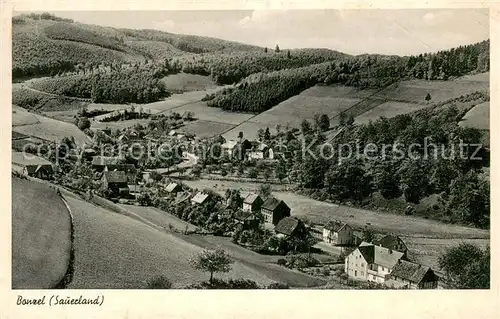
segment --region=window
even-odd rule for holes
[[[356,277],[357,275],[357,270],[354,271],[355,275]]]
[[[361,263],[361,267],[364,267],[364,265],[365,264]]]
[[[364,276],[364,271],[361,271],[361,276]]]

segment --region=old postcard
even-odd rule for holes
[[[376,308],[364,309],[355,299],[369,300],[377,289],[414,307],[450,293],[449,299],[434,307],[466,307],[459,300],[479,299],[488,306],[467,305],[470,313],[488,319],[500,314],[492,300],[498,285],[492,279],[493,217],[490,200],[494,143],[490,136],[490,96],[494,96],[493,17],[499,13],[488,7],[444,8],[263,8],[125,11],[41,9],[24,5],[6,14],[11,52],[7,74],[10,127],[4,127],[11,179],[4,182],[11,190],[7,236],[10,260],[6,304],[9,315],[42,309],[80,315],[123,304],[112,316],[137,318],[141,306],[143,316],[155,316],[141,299],[150,296],[165,307],[154,308],[171,317],[172,301],[183,300],[192,310],[190,317],[207,317],[201,305],[240,295],[256,301],[250,308],[239,308],[235,300],[233,317],[256,317],[249,309],[272,306],[271,315],[279,311],[270,299],[282,304],[310,301],[311,316],[328,317],[329,303],[343,295],[345,308],[354,307],[360,315],[389,313],[394,304],[385,300]],[[422,313],[451,315],[455,312],[447,308]],[[295,290],[297,300],[289,299],[283,290]],[[450,290],[463,290],[454,300]],[[427,290],[417,295],[409,290]]]

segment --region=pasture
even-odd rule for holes
[[[44,289],[53,288],[59,283],[66,273],[69,263],[71,247],[71,224],[69,212],[64,203],[53,188],[35,181],[13,178],[12,183],[12,289]]]
[[[482,130],[490,130],[490,103],[486,102],[477,105],[467,112],[459,124],[459,125],[467,127],[471,127],[476,128]]]
[[[426,107],[426,105],[419,104],[415,103],[409,103],[401,102],[389,101],[372,108],[360,115],[355,118],[355,123],[360,124],[367,124],[370,120],[374,121],[381,117],[389,118],[419,110]]]
[[[36,124],[40,123],[38,117],[34,114],[30,112],[25,109],[15,105],[13,105],[12,108],[12,127],[16,126],[29,125]]]
[[[198,75],[194,74],[180,73],[169,75],[160,80],[165,84],[168,91],[181,91],[186,92],[203,90],[216,88],[216,84],[211,80],[209,76]]]
[[[148,124],[150,120],[148,119],[133,119],[131,120],[117,121],[107,122],[91,121],[91,129],[96,130],[96,129],[103,130],[107,128],[114,129],[119,129],[119,130],[132,127],[138,124],[143,125],[143,126]]]
[[[185,112],[194,112],[194,117],[200,120],[216,122],[224,123],[228,124],[237,125],[253,117],[253,114],[231,112],[229,111],[225,111],[221,109],[212,107],[208,107],[205,102],[197,102],[178,107],[174,111],[182,114]]]

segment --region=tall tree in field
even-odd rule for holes
[[[446,275],[446,280],[452,287],[460,289],[490,289],[490,248],[486,247],[484,250],[473,244],[467,243],[462,243],[457,246],[449,248],[439,259],[439,265]]]
[[[264,140],[266,141],[270,141],[271,139],[271,134],[269,128],[270,127],[266,127],[266,129],[264,133]]]
[[[319,120],[319,127],[323,132],[328,130],[330,127],[330,121],[328,115],[324,114],[321,114]]]
[[[210,273],[210,277],[209,282],[212,283],[214,273],[225,273],[229,272],[234,261],[220,246],[214,250],[205,249],[200,253],[191,259],[190,262],[195,269],[204,271]]]
[[[268,52],[268,48],[266,46],[264,49],[265,54],[266,53]]]
[[[431,93],[427,93],[426,98],[425,96],[425,101],[429,102],[432,98],[430,94]]]
[[[272,192],[271,186],[268,184],[262,184],[259,189],[259,194],[264,200],[271,196]]]
[[[340,126],[344,126],[346,125],[347,117],[346,113],[345,112],[341,112],[339,116],[339,122]]]
[[[275,52],[279,53],[280,51],[280,49],[278,45],[276,45],[275,50]]]
[[[308,120],[304,119],[301,123],[301,130],[303,135],[306,136],[310,135],[313,131],[310,122]]]

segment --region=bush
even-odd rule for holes
[[[172,288],[172,284],[169,280],[169,279],[162,275],[150,279],[147,283],[147,288],[150,289],[170,289]]]
[[[261,289],[258,284],[254,281],[246,279],[234,279],[236,280],[231,279],[227,281],[218,279],[213,279],[212,282],[206,281],[196,284],[187,286],[186,289]]]
[[[282,258],[280,258],[279,260],[278,258],[277,264],[281,266],[286,266],[287,264],[287,260]]]

